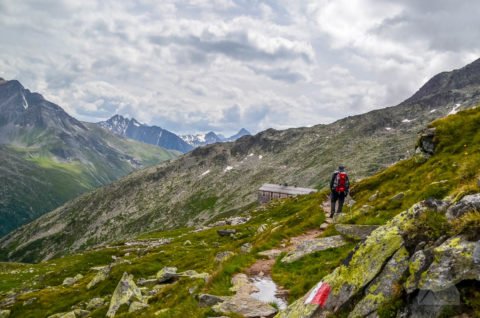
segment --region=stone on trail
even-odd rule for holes
[[[382,271],[369,285],[366,290],[364,298],[359,302],[358,302],[353,311],[349,314],[348,318],[364,317],[378,310],[381,306],[389,303],[395,296],[394,286],[399,283],[408,267],[409,259],[409,252],[402,246],[387,263]]]
[[[140,289],[136,285],[133,280],[133,276],[126,273],[124,273],[115,290],[112,296],[110,304],[109,309],[106,315],[108,317],[114,317],[119,308],[123,305],[129,305],[135,301],[144,302]]]
[[[260,252],[257,254],[263,257],[265,257],[269,259],[275,259],[279,256],[281,255],[282,251],[277,249],[271,249],[273,250],[268,250]]]
[[[291,263],[302,258],[303,257],[310,254],[332,248],[337,248],[342,246],[346,244],[346,242],[341,235],[336,235],[338,236],[334,236],[309,240],[303,242],[294,250],[288,253],[281,261],[283,263]]]
[[[109,276],[111,268],[110,266],[106,266],[99,270],[92,280],[91,280],[87,286],[88,291],[89,290],[91,289],[101,282],[107,279]]]
[[[174,279],[178,276],[176,267],[165,267],[157,273],[156,276],[158,282],[161,283],[167,282]]]
[[[335,229],[344,236],[350,238],[361,240],[365,239],[374,230],[380,226],[374,225],[364,225],[342,224],[336,224]]]

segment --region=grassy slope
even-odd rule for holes
[[[196,288],[194,293],[205,292],[220,295],[229,294],[231,274],[242,271],[255,261],[257,252],[277,246],[285,239],[297,235],[322,223],[324,218],[319,205],[324,198],[325,192],[312,195],[272,202],[268,207],[251,210],[252,220],[246,224],[234,227],[239,231],[237,238],[219,237],[214,229],[196,233],[186,228],[165,232],[155,232],[142,235],[141,239],[171,237],[175,240],[170,244],[150,250],[147,254],[132,255],[124,257],[133,263],[115,266],[109,279],[87,293],[85,287],[94,274],[89,268],[96,265],[105,265],[111,262],[110,255],[123,256],[128,247],[119,245],[64,257],[35,265],[17,264],[13,263],[0,265],[0,293],[5,293],[13,288],[17,290],[27,287],[41,289],[19,296],[11,317],[39,317],[61,311],[67,311],[71,306],[95,297],[110,295],[124,271],[134,274],[136,279],[153,275],[164,266],[177,266],[180,271],[191,269],[213,273],[213,279],[208,283],[184,279],[163,289],[150,302],[151,308],[140,313],[119,315],[119,317],[148,317],[161,308],[171,308],[158,317],[206,317],[213,314],[209,308],[199,308],[194,296],[189,293],[189,288]],[[459,196],[477,191],[476,180],[480,166],[479,158],[480,132],[477,128],[480,123],[480,109],[463,112],[435,122],[431,125],[437,128],[437,154],[425,161],[416,157],[401,162],[370,178],[365,179],[355,185],[354,198],[358,202],[354,205],[352,223],[381,223],[418,200],[429,197]],[[317,253],[288,265],[277,262],[272,273],[274,279],[291,291],[290,301],[303,294],[340,263],[355,246],[353,241],[345,247]],[[456,233],[468,230],[478,234],[480,227],[480,217],[474,213],[447,229]],[[426,231],[437,237],[444,230],[445,222],[427,215],[427,219],[413,231]],[[215,253],[226,250],[234,251],[238,254],[221,265],[213,261]],[[58,286],[65,277],[72,276],[78,273],[85,275],[78,285],[71,287]],[[406,194],[404,202],[392,204],[388,198],[403,190]],[[240,246],[247,242],[253,243],[252,253],[240,254]],[[358,209],[366,203],[374,207],[369,213],[360,213]],[[91,317],[103,317],[108,308],[104,307],[94,312]],[[268,230],[260,234],[255,231],[262,224],[268,224]],[[380,196],[375,200],[369,202],[369,196],[378,191]],[[38,298],[30,305],[22,306],[24,300]],[[478,311],[480,305],[472,300],[469,305]],[[439,188],[431,183],[448,179]],[[475,294],[475,290],[465,289],[462,293]],[[188,239],[193,245],[184,245]],[[330,229],[326,234],[336,234]]]
[[[127,160],[120,157],[102,158],[88,149],[83,149],[83,154],[90,164],[84,163],[78,160],[70,161],[60,161],[51,154],[49,150],[58,147],[58,142],[52,142],[52,137],[44,134],[36,135],[34,140],[31,133],[20,136],[23,140],[16,142],[17,146],[0,146],[0,157],[2,164],[0,171],[0,177],[3,181],[0,202],[0,236],[46,212],[50,211],[64,203],[86,192],[111,182],[133,171],[135,167]],[[108,143],[110,147],[127,157],[134,158],[144,167],[152,165],[175,158],[178,154],[164,149],[121,138],[116,137],[93,125],[90,133],[95,134]],[[43,147],[26,146],[30,144],[47,144]]]

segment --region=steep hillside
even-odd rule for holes
[[[113,184],[73,201],[4,238],[1,244],[2,248],[8,251],[8,260],[38,260],[108,242],[115,238],[126,238],[142,232],[203,223],[218,217],[236,214],[255,204],[257,188],[264,182],[293,184],[321,187],[326,184],[330,174],[340,161],[347,166],[353,178],[358,180],[413,154],[417,133],[433,120],[476,104],[480,99],[480,83],[475,76],[468,76],[480,62],[479,60],[464,68],[448,73],[453,78],[470,78],[471,81],[460,81],[453,90],[451,85],[439,90],[431,91],[429,81],[415,94],[415,98],[399,105],[357,116],[349,117],[328,125],[278,131],[271,129],[253,136],[242,137],[234,143],[217,144],[195,149],[174,162],[135,173]]]
[[[158,126],[150,126],[140,123],[134,118],[130,119],[119,115],[116,115],[105,121],[97,123],[97,125],[117,135],[164,148],[178,151],[182,153],[185,153],[193,149],[193,146],[187,143],[181,138],[175,134]]]
[[[2,81],[0,85],[0,157],[2,161],[0,172],[2,183],[0,190],[0,237],[18,227],[55,208],[85,192],[109,183],[139,168],[148,166],[177,157],[177,153],[118,137],[99,128],[93,124],[83,123],[70,116],[60,107],[47,101],[39,94],[30,92],[17,81]]]
[[[24,317],[61,317],[68,313],[72,317],[206,317],[233,317],[259,317],[268,312],[270,316],[294,318],[327,317],[477,317],[480,313],[480,183],[480,130],[480,109],[473,109],[435,121],[424,134],[419,141],[417,154],[355,184],[351,209],[328,227],[319,203],[325,200],[325,192],[272,202],[268,205],[244,210],[240,217],[221,220],[201,229],[183,228],[170,231],[145,233],[134,240],[118,241],[106,246],[36,264],[0,263],[0,307],[9,318]],[[329,285],[323,307],[306,303],[311,289],[320,281]],[[368,232],[360,240],[355,234],[363,224],[377,224],[377,228]],[[309,242],[324,242],[325,247],[315,250],[305,248]],[[254,288],[264,293],[273,292],[275,297],[265,299]],[[292,261],[284,261],[295,252],[303,253]],[[339,234],[344,236],[340,246],[328,245],[339,240]],[[300,240],[304,241],[294,249],[287,249]],[[263,265],[261,274],[255,265]],[[288,302],[288,308],[283,308],[283,301]]]

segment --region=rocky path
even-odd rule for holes
[[[294,251],[306,242],[311,242],[321,234],[329,225],[333,223],[333,219],[329,217],[330,204],[326,200],[321,206],[326,216],[325,220],[318,229],[312,229],[298,236],[290,238],[289,240],[284,242],[276,249],[264,251],[259,254],[265,257],[265,259],[260,259],[249,268],[246,272],[248,276],[270,276],[272,268],[278,256],[285,252],[288,253]]]

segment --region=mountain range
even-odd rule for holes
[[[21,225],[30,221],[42,214],[55,208],[85,192],[109,183],[137,169],[156,164],[177,157],[180,153],[148,145],[119,137],[100,128],[94,124],[81,122],[69,115],[59,106],[46,100],[43,96],[25,89],[18,81],[0,79],[0,157],[2,162],[0,170],[1,187],[0,192],[0,235],[5,234]]]
[[[205,134],[184,135],[180,136],[183,140],[189,144],[194,148],[202,146],[219,142],[228,142],[235,141],[241,137],[251,135],[249,131],[243,128],[239,132],[229,137],[226,137],[221,134],[217,134],[214,132],[209,132]]]
[[[4,259],[36,261],[53,257],[118,240],[130,238],[148,231],[206,224],[216,219],[237,214],[255,205],[257,188],[264,183],[286,183],[321,188],[327,184],[331,173],[339,163],[345,164],[353,180],[360,180],[399,161],[412,156],[418,133],[431,121],[477,105],[480,100],[480,59],[460,69],[439,74],[426,83],[410,98],[396,106],[376,110],[365,114],[347,117],[331,124],[280,131],[269,129],[253,136],[247,136],[230,143],[218,143],[197,148],[172,162],[141,170],[107,186],[84,195],[45,215],[0,240]]]
[[[120,136],[136,140],[141,142],[158,146],[167,149],[175,150],[184,153],[188,152],[197,147],[219,142],[223,142],[234,141],[243,136],[251,134],[246,130],[242,129],[236,134],[228,138],[215,134],[213,131],[206,134],[184,135],[180,136],[167,130],[157,126],[151,126],[138,122],[135,118],[130,119],[119,115],[115,115],[108,120],[96,123],[101,127],[110,131]]]

